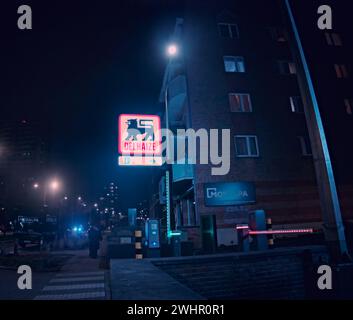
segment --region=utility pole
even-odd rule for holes
[[[313,152],[313,158],[320,199],[323,219],[323,224],[326,242],[332,259],[336,261],[340,260],[342,256],[347,254],[347,247],[339,201],[334,176],[330,155],[322,121],[318,101],[300,36],[290,2],[290,0],[285,0],[285,8],[289,18],[289,23],[291,27],[294,38],[290,35],[290,43],[292,52],[296,61],[299,86],[303,100],[306,120]]]

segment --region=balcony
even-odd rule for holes
[[[173,177],[173,182],[181,182],[179,181],[189,180],[193,179],[193,166],[190,164],[174,164],[172,165]]]
[[[187,95],[186,88],[186,80],[184,75],[179,75],[169,82],[168,89],[168,105],[169,119],[169,123],[171,127],[181,127],[185,122],[184,120],[186,116],[186,99]]]

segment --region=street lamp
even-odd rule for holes
[[[47,207],[47,195],[50,191],[54,194],[58,192],[60,188],[61,184],[58,179],[55,178],[49,181],[44,185],[43,192],[43,197],[44,207]]]
[[[39,184],[38,183],[34,183],[33,186],[34,189],[38,189],[39,188]]]
[[[168,160],[169,156],[169,133],[168,135],[169,127],[169,117],[168,98],[168,94],[169,84],[168,86],[169,79],[167,79],[167,81],[165,91],[165,104],[166,124],[166,128],[168,137],[167,138],[167,153],[166,155]],[[173,43],[168,45],[166,51],[169,58],[169,64],[171,63],[172,59],[176,57],[177,56],[179,52],[179,47],[175,44]]]
[[[167,236],[168,242],[170,241],[171,229],[171,208],[172,204],[171,197],[172,199],[171,186],[171,174],[172,170],[169,164],[170,147],[169,136],[169,116],[168,99],[169,79],[167,79],[164,98],[165,102],[165,107],[166,127],[167,137],[166,141],[167,143],[166,162],[167,166],[166,175],[166,193],[167,227]],[[179,47],[174,43],[172,43],[167,46],[166,52],[169,59],[169,65],[173,59],[178,55],[179,51]]]

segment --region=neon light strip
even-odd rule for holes
[[[290,230],[281,230],[263,231],[249,231],[249,234],[252,235],[260,235],[277,234],[291,234],[308,233],[312,233],[315,231],[312,229],[292,229]]]
[[[237,226],[236,229],[238,230],[242,230],[249,229],[249,226]]]
[[[171,220],[170,222],[171,216],[171,212],[170,193],[170,175],[168,169],[166,172],[166,202],[167,220],[167,237],[170,238],[171,236]]]
[[[179,232],[170,232],[169,235],[172,236],[179,236],[183,233]]]

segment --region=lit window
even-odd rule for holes
[[[238,135],[236,136],[235,137],[235,141],[236,157],[259,157],[259,153],[257,137],[256,136]]]
[[[292,96],[290,97],[290,101],[291,111],[294,113],[303,113],[303,105],[302,100],[300,96]]]
[[[346,66],[342,64],[341,65],[337,64],[334,65],[334,66],[337,78],[341,79],[344,78],[348,78],[348,72]]]
[[[348,115],[352,115],[353,113],[353,100],[351,99],[345,99],[344,102],[346,109],[346,111]]]
[[[239,37],[239,30],[237,24],[229,23],[218,23],[218,27],[220,36],[225,38],[238,39]]]
[[[229,101],[231,112],[252,112],[252,105],[250,95],[248,94],[234,93],[230,93],[229,96]]]
[[[286,75],[296,74],[296,67],[294,63],[289,61],[278,61],[279,70],[281,74]]]
[[[336,33],[325,33],[325,35],[326,41],[329,46],[342,46],[342,41],[340,35]]]
[[[271,37],[274,41],[281,42],[287,42],[287,38],[286,31],[284,28],[280,27],[273,27],[269,28],[269,29]]]
[[[312,151],[310,142],[308,137],[306,136],[298,136],[298,138],[300,146],[301,154],[304,156],[310,156],[312,155]]]
[[[224,56],[224,61],[225,71],[231,73],[239,72],[240,73],[244,73],[245,71],[245,65],[244,58],[239,56]]]

